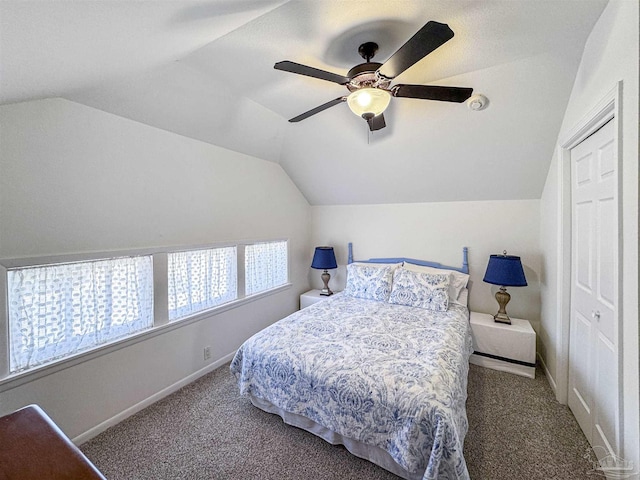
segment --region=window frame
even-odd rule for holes
[[[243,284],[243,291],[246,296],[246,248],[251,246],[267,244],[284,243],[286,251],[287,258],[286,267],[286,281],[282,284],[271,287],[251,294],[251,295],[255,295],[272,289],[290,283],[290,259],[289,244],[288,240],[272,240],[268,241],[260,241],[249,243],[243,244],[243,252],[244,256],[243,263],[243,273],[245,274],[245,278]]]
[[[169,320],[171,323],[180,321],[191,316],[204,312],[237,300],[240,298],[238,286],[238,251],[241,247],[237,245],[230,245],[228,246],[221,246],[205,248],[192,249],[172,251],[166,253],[167,261],[167,286],[169,286],[169,255],[178,254],[202,253],[203,252],[233,248],[235,251],[235,276],[235,287],[234,298],[222,301],[215,305],[209,307],[201,308],[187,314],[179,316],[175,318],[171,318],[171,312],[167,304]],[[180,308],[176,306],[176,310],[180,310]],[[169,301],[168,296],[166,301]]]
[[[34,322],[24,322],[24,315],[32,316],[35,310],[27,305],[12,312],[9,302],[11,295],[9,291],[11,286],[10,273],[18,272],[16,282],[23,276],[32,279],[36,277],[35,283],[38,287],[35,291],[27,286],[23,289],[15,285],[22,292],[17,298],[24,302],[28,290],[35,299],[36,311],[43,308],[41,288],[45,285],[46,290],[54,296],[44,295],[44,308],[50,310],[46,315],[59,315],[68,320],[56,324],[65,331],[62,341],[50,341],[50,334],[45,334],[47,347],[37,346],[32,349],[28,349],[35,358],[27,361],[18,353],[9,356],[9,375],[18,374],[116,341],[148,330],[154,326],[153,278],[153,259],[151,255],[136,255],[134,256],[118,256],[110,258],[78,262],[64,262],[43,265],[13,268],[7,270],[7,317],[9,354],[16,341],[21,343],[22,335],[18,334],[12,342],[12,336],[23,327],[34,328],[36,332],[34,342],[40,343],[42,337],[40,331],[43,327],[40,315],[36,314],[39,319]],[[109,321],[118,319],[117,303],[125,298],[127,305],[124,313],[129,314],[132,299],[139,315],[125,322],[125,327],[118,328],[116,322]],[[118,295],[117,291],[120,286],[117,282],[111,283],[116,276],[116,271],[122,273],[124,267],[127,274],[127,286],[133,286],[124,297]],[[111,298],[111,303],[100,299],[101,295],[95,293],[101,279],[114,288],[115,292]],[[103,328],[91,329],[91,325],[96,323],[89,320],[100,314],[100,308],[109,310],[109,320],[104,322]],[[81,274],[83,293],[79,293],[76,282],[60,284],[62,278],[66,281]],[[85,332],[80,335],[73,326],[73,333],[68,330],[78,319],[81,324],[79,328]],[[69,303],[69,290],[73,291],[72,296],[81,295],[82,301]],[[47,351],[52,346],[63,349],[71,349],[66,354]],[[65,291],[64,300],[56,301],[56,292]],[[85,310],[83,304],[91,304],[99,310]],[[125,334],[118,334],[117,330],[136,329]],[[132,267],[135,271],[134,280],[130,285]],[[10,327],[12,320],[17,320],[19,326]],[[85,336],[91,337],[88,342],[82,345]],[[15,359],[19,363],[12,369],[12,364]],[[113,337],[105,341],[101,336],[109,336]],[[72,318],[67,318],[71,310]],[[84,289],[89,286],[89,293]],[[130,292],[136,296],[129,296]],[[18,347],[18,351],[25,349]]]
[[[33,257],[0,259],[0,393],[37,379],[115,351],[209,318],[272,295],[288,290],[292,287],[290,274],[291,266],[290,243],[289,239],[269,239],[192,245],[169,248],[154,248]],[[8,293],[7,270],[64,263],[88,262],[121,257],[141,256],[151,254],[153,273],[154,322],[151,328],[36,367],[9,375],[9,336]],[[169,322],[168,303],[168,253],[228,247],[236,246],[237,290],[237,299],[195,313]],[[247,244],[287,241],[287,283],[252,295],[245,295],[245,260],[244,249]]]

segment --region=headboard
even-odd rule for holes
[[[468,256],[468,247],[463,247],[463,258],[462,267],[455,267],[443,265],[439,263],[403,257],[387,258],[371,258],[367,260],[358,260],[359,262],[368,263],[398,263],[405,262],[429,267],[453,270],[467,274],[469,273]],[[350,241],[348,244],[348,263],[350,264],[354,262],[353,255],[353,245]]]

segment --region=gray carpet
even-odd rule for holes
[[[244,479],[276,480],[297,479],[336,479],[371,480],[398,479],[394,475],[368,462],[353,456],[340,446],[333,446],[309,433],[284,424],[280,417],[262,412],[240,396],[227,364],[115,426],[80,447],[109,480]],[[539,369],[535,380],[471,365],[467,405],[470,429],[465,441],[465,455],[472,480],[547,480],[554,479],[571,480],[586,479],[592,467],[585,457],[589,451],[588,444],[568,408],[557,403],[545,377]]]

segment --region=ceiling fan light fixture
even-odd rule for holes
[[[377,88],[366,87],[353,91],[347,98],[347,103],[352,112],[356,115],[360,117],[366,114],[372,114],[376,116],[384,112],[390,103],[391,95],[388,91]]]

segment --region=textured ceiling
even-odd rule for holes
[[[131,2],[95,1],[35,2],[6,0],[0,3],[1,101],[5,103],[58,96],[200,140],[280,163],[312,205],[539,198],[586,39],[607,0],[492,0],[362,1],[328,0],[288,1],[226,0],[163,2],[149,1]],[[286,120],[348,92],[341,85],[274,70],[274,62],[288,60],[342,74],[361,61],[356,48],[365,41],[376,41],[381,47],[374,60],[382,62],[429,20],[447,23],[455,33],[454,38],[399,76],[395,82],[471,87],[490,98],[489,108],[475,113],[462,104],[395,98],[385,114],[388,128],[370,134],[365,123],[342,104],[293,125]]]

